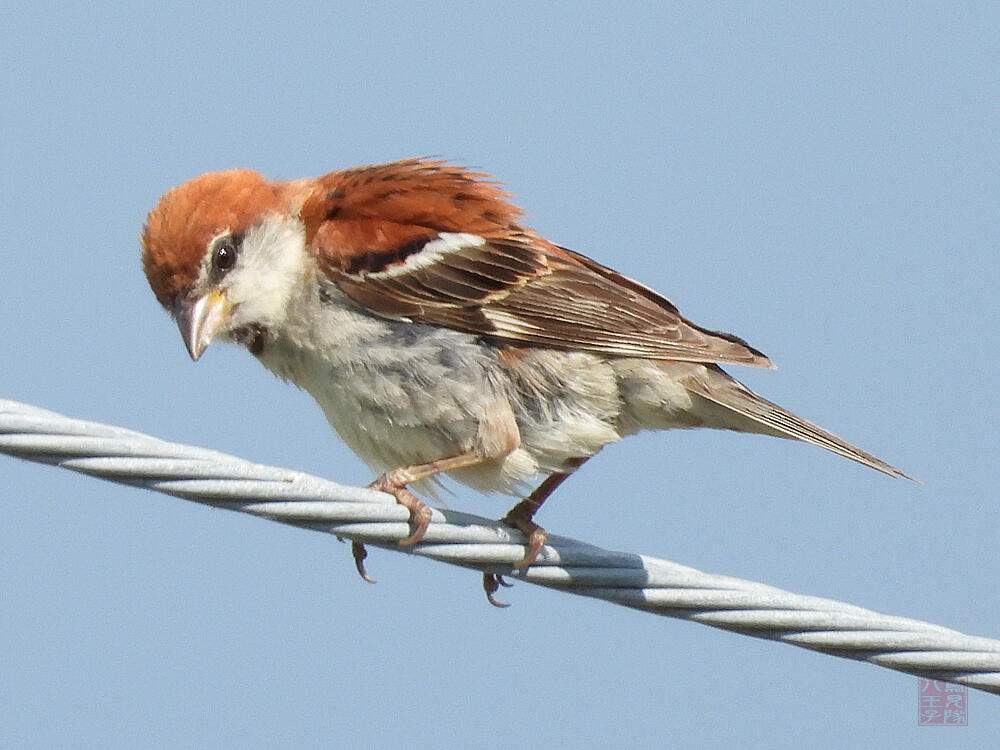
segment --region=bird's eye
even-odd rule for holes
[[[236,244],[232,237],[227,236],[222,238],[217,242],[213,252],[212,260],[213,266],[216,270],[223,273],[231,269],[234,265],[236,261],[238,252]]]

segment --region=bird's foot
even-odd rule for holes
[[[414,524],[415,528],[409,536],[397,543],[402,546],[411,546],[417,544],[424,537],[431,519],[431,509],[404,486],[382,475],[370,484],[370,488],[382,491],[393,495],[398,503],[408,509],[410,513],[410,521]]]
[[[547,532],[533,521],[530,515],[521,510],[523,504],[519,504],[503,518],[502,522],[521,531],[528,539],[528,549],[524,559],[514,564],[514,568],[523,569],[533,564],[548,539]]]
[[[509,587],[513,585],[508,582],[499,574],[483,573],[483,586],[489,603],[498,608],[505,608],[509,606],[509,603],[504,603],[497,600],[494,596],[500,586]]]

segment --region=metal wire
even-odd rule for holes
[[[219,452],[171,443],[114,426],[76,420],[12,401],[0,400],[0,452],[33,461],[51,464],[112,481],[145,488],[216,507],[226,508],[367,543],[655,613],[870,663],[922,677],[947,680],[1000,695],[1000,640],[967,635],[926,622],[882,614],[833,600],[795,594],[760,583],[702,572],[671,562],[631,553],[609,551],[573,539],[552,535],[536,563],[523,572],[511,568],[524,554],[523,535],[497,522],[450,510],[436,511],[422,543],[406,549],[395,544],[409,534],[408,512],[387,495],[374,490],[342,486],[307,474],[252,463]]]

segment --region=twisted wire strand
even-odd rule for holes
[[[25,404],[0,399],[0,452],[98,477],[345,538],[598,599],[649,612],[684,619],[751,636],[770,639],[927,678],[946,680],[1000,695],[1000,640],[969,635],[922,621],[882,614],[830,599],[795,594],[757,582],[706,573],[675,563],[632,553],[610,551],[573,539],[552,535],[535,564],[521,572],[511,566],[524,555],[524,536],[499,522],[450,510],[436,510],[423,542],[407,549],[395,543],[409,535],[408,512],[389,495],[370,489],[347,487],[304,473],[256,464],[220,452],[172,443],[118,427],[72,419]]]

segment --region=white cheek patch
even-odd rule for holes
[[[366,277],[374,279],[404,276],[412,272],[435,264],[448,255],[469,247],[478,247],[486,244],[486,240],[481,236],[465,233],[451,233],[445,232],[439,234],[437,239],[429,241],[419,250],[407,256],[402,263],[395,264],[382,271],[357,274],[354,278],[362,278]]]
[[[273,216],[265,219],[247,231],[241,244],[238,260],[223,282],[228,297],[234,308],[235,325],[245,324],[272,325],[281,321],[285,317],[290,299],[301,289],[309,258],[305,250],[304,228],[300,220],[290,217]]]

